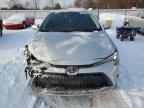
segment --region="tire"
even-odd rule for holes
[[[0,36],[2,36],[3,32],[2,34],[2,29],[0,29]]]
[[[116,38],[119,39],[120,37],[119,33],[118,35],[117,33]]]
[[[26,23],[24,21],[23,23],[23,29],[27,28],[26,27]]]
[[[134,41],[134,37],[132,35],[130,38],[130,41]]]
[[[124,41],[124,37],[122,35],[120,38],[121,41]]]

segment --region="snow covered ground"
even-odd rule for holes
[[[124,17],[120,16],[118,21],[117,15],[110,15],[116,22],[112,24],[114,28],[107,30],[107,32],[116,45],[119,51],[120,55],[120,76],[118,80],[118,85],[117,89],[109,93],[100,94],[96,94],[91,96],[78,96],[76,97],[72,96],[68,97],[52,96],[40,96],[33,93],[30,88],[30,79],[26,80],[24,72],[25,66],[25,59],[22,53],[23,48],[27,41],[33,36],[35,32],[30,28],[23,30],[4,30],[4,34],[3,37],[0,37],[0,108],[144,108],[144,52],[144,36],[137,34],[134,42],[127,40],[123,42],[119,41],[115,37],[115,26],[122,24],[122,21]],[[106,15],[101,15],[101,19],[105,20],[104,19]]]

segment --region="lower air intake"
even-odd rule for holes
[[[33,81],[33,85],[39,87],[43,88],[52,89],[53,87],[53,91],[55,87],[56,89],[54,90],[72,90],[76,89],[74,90],[87,89],[96,89],[104,87],[111,86],[113,85],[111,81],[105,74],[101,73],[96,73],[98,74],[79,74],[74,76],[70,76],[65,74],[50,74],[44,75],[46,76],[42,78],[36,77]]]

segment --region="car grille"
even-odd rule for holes
[[[62,90],[79,89],[96,89],[101,88],[107,86],[111,86],[113,85],[111,81],[105,74],[101,73],[96,73],[98,74],[80,74],[72,76],[70,74],[70,76],[66,74],[50,74],[44,75],[46,76],[42,78],[38,77],[34,78],[33,83],[35,86],[43,88],[52,89],[56,88],[56,90]]]

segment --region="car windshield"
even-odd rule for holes
[[[44,21],[40,28],[40,31],[45,32],[64,32],[81,31],[85,32],[96,31],[101,31],[102,29],[96,18],[91,14],[83,12],[52,12],[54,13],[50,13]]]
[[[9,19],[14,19],[21,18],[25,18],[25,14],[15,14],[11,16],[10,15]]]

